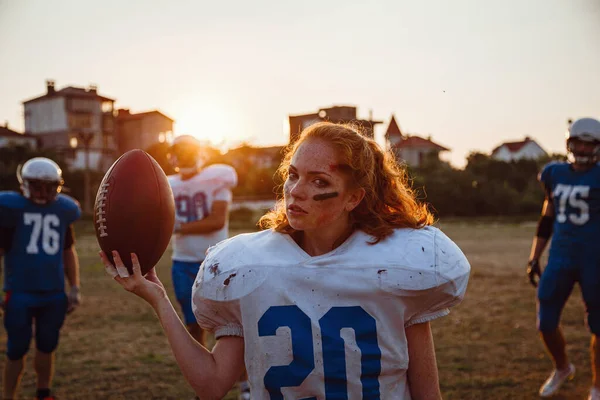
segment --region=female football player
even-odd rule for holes
[[[448,308],[460,302],[466,289],[470,267],[460,249],[439,230],[430,226],[433,218],[425,206],[417,202],[404,173],[391,156],[352,127],[330,123],[317,123],[304,131],[297,143],[292,145],[279,170],[284,182],[280,199],[275,209],[261,218],[262,232],[240,235],[222,242],[210,249],[194,284],[193,307],[197,321],[203,328],[214,332],[217,342],[211,353],[191,338],[177,316],[153,269],[143,278],[135,254],[129,255],[136,266],[130,277],[117,253],[114,266],[101,254],[108,273],[126,289],[145,299],[156,311],[183,374],[202,399],[220,399],[227,393],[246,364],[254,399],[343,399],[347,398],[380,399],[441,399],[430,321],[448,313]]]

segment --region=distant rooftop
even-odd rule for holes
[[[432,148],[436,149],[440,151],[449,151],[449,149],[434,142],[429,139],[427,139],[417,136],[405,136],[403,140],[400,141],[396,144],[391,147],[399,149],[406,148]]]
[[[529,137],[524,137],[526,138],[522,141],[508,142],[503,143],[492,150],[492,154],[496,153],[501,147],[505,146],[509,151],[509,152],[513,153],[517,152],[528,143],[532,141],[534,141]]]
[[[22,102],[25,104],[53,97],[67,97],[90,98],[94,98],[103,101],[115,101],[114,99],[99,95],[97,92],[97,88],[95,85],[91,85],[87,88],[68,86],[62,89],[58,90],[55,89],[55,82],[52,80],[46,80],[46,86],[47,90],[46,94],[27,100]]]
[[[13,130],[8,127],[8,123],[3,124],[5,125],[0,125],[0,137],[33,137],[32,135],[21,133]]]
[[[138,119],[147,116],[155,114],[159,115],[174,122],[174,119],[157,110],[153,110],[142,112],[135,113],[131,113],[129,109],[124,108],[117,110],[118,114],[117,113],[117,118],[122,119]]]

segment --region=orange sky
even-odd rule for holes
[[[403,130],[428,137],[453,151],[446,157],[459,167],[471,150],[488,152],[502,141],[520,140],[528,134],[549,151],[563,151],[567,117],[600,116],[600,0],[481,0],[374,1],[331,0],[228,2],[186,1],[97,1],[56,0],[0,1],[0,118],[18,130],[23,130],[22,101],[45,92],[45,79],[56,79],[57,86],[97,84],[101,94],[118,99],[116,105],[138,111],[158,109],[177,120],[176,133],[189,133],[225,145],[246,141],[259,145],[282,144],[288,140],[282,124],[287,115],[302,113],[337,104],[352,104],[359,107],[359,117],[366,118],[371,108],[375,118],[388,122],[392,112]],[[379,127],[379,139],[385,127]]]

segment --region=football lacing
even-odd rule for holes
[[[106,200],[107,196],[109,183],[103,183],[100,189],[97,204],[97,219],[96,223],[100,225],[98,225],[99,237],[105,237],[109,234],[106,232],[107,228],[105,224],[106,220],[104,216],[106,212],[104,208],[106,204],[104,201]]]

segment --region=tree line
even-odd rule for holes
[[[434,156],[427,158],[419,169],[407,167],[410,183],[415,190],[420,200],[428,203],[431,209],[438,217],[447,216],[471,217],[478,216],[527,216],[539,213],[544,196],[542,188],[536,177],[543,166],[552,160],[564,160],[564,155],[556,154],[544,159],[507,162],[496,160],[485,154],[474,152],[469,155],[464,169],[458,169]],[[275,187],[282,183],[275,180],[275,172],[283,156],[282,151],[271,154],[272,160],[263,161],[260,166],[254,165],[252,156],[261,152],[260,148],[256,148],[249,145],[243,145],[222,155],[217,149],[208,149],[209,163],[225,163],[234,166],[238,174],[238,185],[234,190],[234,197],[266,199],[275,197]],[[44,156],[52,159],[62,166],[65,183],[65,192],[81,201],[83,197],[83,171],[77,170],[71,171],[63,167],[69,164],[67,156],[47,149],[34,149],[22,146],[0,147],[0,190],[19,190],[16,172],[18,165],[35,156]],[[157,144],[146,150],[159,163],[167,175],[175,173],[167,158],[168,144]],[[103,175],[99,172],[91,171],[91,179],[94,195]]]

